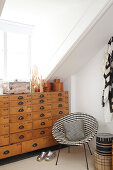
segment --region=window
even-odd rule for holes
[[[21,81],[27,81],[30,79],[31,61],[31,33],[30,35],[27,29],[27,32],[25,28],[22,30],[23,27],[26,27],[19,24],[19,28],[17,23],[16,25],[16,29],[14,22],[13,24],[8,22],[9,30],[4,29],[0,30],[0,69],[0,79],[2,79],[10,81],[18,80]],[[6,21],[4,27],[6,28],[7,23],[6,25]],[[4,24],[3,22],[2,24]]]
[[[29,63],[28,59],[29,61],[28,52],[28,45],[29,39],[27,35],[12,33],[7,33],[7,79],[10,80],[16,80],[14,79],[24,80],[29,78],[29,69],[31,69],[27,67],[29,67]]]

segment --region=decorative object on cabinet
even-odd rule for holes
[[[43,82],[42,77],[41,75],[40,82],[40,91],[41,93],[44,92],[44,80]]]
[[[0,79],[0,95],[3,94],[3,81],[4,80]]]
[[[31,85],[31,91],[32,93],[37,92],[44,92],[44,80],[42,78],[42,74],[39,79],[38,73],[38,69],[36,65],[34,65],[32,70],[32,74]]]
[[[60,79],[55,79],[54,82],[56,83],[60,83]]]
[[[68,92],[64,91],[65,92],[50,92],[22,94],[4,95],[0,95],[0,159],[1,159],[28,152],[56,145],[58,144],[55,140],[52,135],[52,127],[56,120],[65,115],[69,113],[68,100]]]
[[[11,94],[26,93],[30,93],[30,82],[20,82],[17,81],[13,82],[3,83],[3,93],[6,94]]]
[[[60,82],[60,79],[55,79],[53,85],[53,91],[63,91],[63,82]]]
[[[39,86],[39,80],[38,73],[38,69],[36,65],[34,65],[32,70],[32,74],[31,85],[31,91],[32,93],[37,92],[38,92]]]
[[[49,82],[45,82],[44,85],[44,92],[51,92],[52,91],[51,88],[51,84],[53,83]]]
[[[85,144],[87,144],[91,154],[92,154],[88,143],[95,135],[97,133],[98,125],[97,121],[94,117],[84,113],[75,112],[77,113],[71,113],[57,120],[52,129],[52,133],[55,139],[59,144],[63,144],[69,146],[77,146],[82,145],[84,146],[85,158],[86,158],[87,170],[89,169],[88,166],[87,156],[86,151]],[[68,122],[74,122],[75,120],[75,124],[77,120],[82,120],[84,121],[84,125],[85,137],[84,139],[77,141],[69,141],[66,137],[65,139],[64,126],[64,122],[70,123]],[[60,147],[58,153],[56,163],[57,166],[60,151]]]

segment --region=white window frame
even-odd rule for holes
[[[34,26],[27,25],[19,23],[12,22],[4,20],[0,20],[0,30],[3,31],[4,37],[4,80],[7,80],[7,34],[8,32],[12,32],[21,33],[25,35],[25,34],[28,35],[28,46],[27,50],[28,58],[28,71],[29,69],[28,76],[30,80],[31,74],[31,37],[32,31]]]

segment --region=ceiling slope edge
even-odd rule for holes
[[[108,0],[101,9],[97,12],[96,16],[91,20],[93,21],[90,21],[90,23],[86,28],[76,40],[73,44],[67,51],[65,54],[59,61],[53,69],[50,70],[53,70],[49,72],[47,77],[46,78],[47,81],[51,80],[55,77],[53,76],[57,70],[61,67],[62,67],[63,63],[67,60],[70,55],[71,55],[72,51],[76,49],[81,41],[87,36],[88,32],[90,32],[93,28],[98,22],[104,14],[108,11],[110,7],[113,3],[113,0]],[[98,4],[99,3],[95,4],[98,5]],[[95,7],[96,9],[96,6]]]
[[[5,2],[7,0],[0,0],[0,16],[1,16]]]

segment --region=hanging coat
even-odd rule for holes
[[[104,87],[102,99],[102,105],[104,108],[105,121],[108,122],[112,120],[113,106],[113,37],[109,40],[108,45],[108,47],[106,52],[105,55],[105,60],[104,73],[103,77],[104,75]]]

